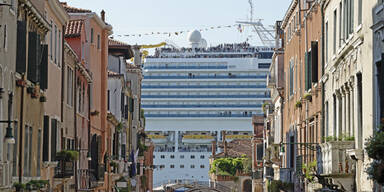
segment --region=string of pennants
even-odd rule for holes
[[[169,37],[173,35],[177,35],[175,36],[181,35],[181,34],[190,32],[192,30],[186,30],[182,31],[166,32],[154,32],[135,34],[116,35],[113,36],[122,37],[138,37],[156,35],[168,35]],[[237,29],[241,34],[244,30],[244,26],[240,24],[235,24],[233,25],[223,25],[208,27],[199,29],[198,31],[205,31],[219,29],[223,29],[228,28],[237,27]]]

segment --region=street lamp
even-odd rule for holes
[[[91,152],[87,152],[87,160],[90,161],[92,160],[90,153]]]
[[[283,144],[281,142],[280,147],[280,151],[279,155],[282,156],[285,154],[285,148]]]
[[[15,144],[15,139],[12,133],[12,123],[16,123],[17,121],[14,120],[13,122],[11,119],[12,111],[13,97],[13,93],[11,92],[9,93],[8,102],[8,120],[2,121],[0,121],[0,123],[7,123],[8,125],[6,129],[5,141],[10,144]]]

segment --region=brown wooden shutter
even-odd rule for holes
[[[48,87],[48,44],[47,46],[46,44],[41,46],[42,52],[42,57],[40,67],[40,88],[43,89],[47,89]]]
[[[43,133],[43,161],[49,161],[49,116],[44,116]]]
[[[17,54],[16,61],[16,72],[21,73],[25,73],[26,71],[26,22],[24,21],[18,21],[17,24],[17,51],[16,56]]]
[[[50,145],[51,149],[51,161],[55,161],[56,160],[56,156],[57,150],[56,152],[57,144],[57,120],[55,119],[51,119],[51,147]]]
[[[40,36],[35,32],[29,32],[28,45],[28,80],[29,80],[35,83],[39,82],[39,77],[38,72],[39,74],[40,56]]]

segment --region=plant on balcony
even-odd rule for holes
[[[116,131],[117,132],[121,132],[123,128],[123,123],[119,122],[121,123],[117,123],[119,124],[115,127]]]
[[[262,109],[265,114],[268,107],[270,104],[269,102],[265,101],[262,105]]]
[[[305,180],[306,178],[309,182],[313,182],[314,180],[314,175],[316,172],[317,162],[316,160],[311,162],[310,162],[307,164],[303,164],[302,169],[304,174]]]
[[[19,87],[25,87],[27,83],[26,82],[26,81],[22,79],[18,79],[17,81],[16,79],[16,85]]]
[[[22,183],[16,182],[13,184],[13,186],[17,192],[20,191],[24,191],[22,190],[26,189],[26,185]]]
[[[138,143],[139,152],[139,156],[144,156],[144,152],[147,151],[148,147],[146,146],[141,142]]]
[[[91,111],[90,114],[92,116],[97,116],[100,112],[97,110],[93,110],[95,111]]]
[[[333,141],[337,141],[337,137],[331,136],[327,136],[326,138],[325,136],[323,140],[327,142]]]
[[[274,192],[287,191],[292,192],[294,188],[293,184],[291,183],[286,183],[279,180],[274,180],[270,181],[267,185],[269,190],[267,191]]]
[[[296,102],[295,107],[297,108],[301,108],[302,106],[302,102],[300,100]]]
[[[79,155],[80,154],[76,151],[70,150],[65,150],[58,152],[56,155],[57,158],[61,160],[70,161],[74,161],[78,159]]]
[[[33,180],[29,181],[26,185],[26,189],[31,190],[39,190],[46,187],[49,183],[49,181],[47,180]]]
[[[47,97],[43,95],[41,96],[40,97],[39,101],[42,102],[46,102],[47,101]]]
[[[305,93],[307,94],[304,94],[303,98],[308,101],[311,102],[312,102],[312,95],[309,93]]]
[[[249,171],[248,158],[243,157],[237,158],[232,158],[228,157],[230,158],[222,158],[216,159],[212,162],[210,171],[208,172],[213,173],[218,175],[231,176],[235,176],[237,172],[241,172],[245,173],[245,172]]]
[[[384,134],[383,130],[381,130],[369,138],[367,140],[365,149],[369,157],[373,159],[373,161],[370,165],[368,169],[366,171],[371,179],[375,181],[380,184],[384,184],[384,152],[383,154],[384,148]]]

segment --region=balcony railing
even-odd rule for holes
[[[239,76],[235,75],[229,76],[220,75],[214,76],[200,76],[201,75],[197,76],[159,76],[144,76],[144,79],[264,79],[268,76],[264,75],[247,75]]]
[[[258,88],[265,89],[266,87],[266,85],[165,85],[167,86],[159,85],[143,85],[142,88],[153,89],[170,89],[174,88],[189,89],[202,89],[206,88],[210,89],[213,88],[228,89],[247,88]]]
[[[294,173],[293,169],[289,168],[280,168],[280,179],[282,182],[289,183],[293,183]]]
[[[68,178],[74,175],[74,163],[70,161],[60,160],[57,166],[56,168],[55,166],[55,178]]]
[[[141,99],[142,98],[260,98],[269,99],[270,97],[270,95],[268,94],[266,95],[142,95]]]
[[[354,141],[331,141],[321,144],[320,145],[321,149],[322,161],[321,163],[323,171],[322,175],[348,175],[352,174],[352,170],[354,166],[354,161],[347,155],[346,151],[349,149],[354,149]]]

